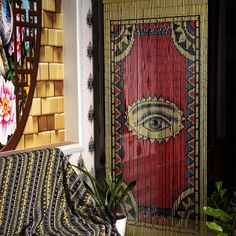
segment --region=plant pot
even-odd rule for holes
[[[115,224],[117,229],[117,230],[121,236],[125,236],[126,225],[127,221],[127,216],[125,215],[118,215],[118,219],[117,219]]]

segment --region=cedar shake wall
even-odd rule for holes
[[[33,100],[29,116],[22,136],[16,148],[17,149],[28,148],[51,144],[62,142],[65,140],[64,119],[64,75],[63,52],[62,10],[62,0],[42,0],[42,26],[41,41],[40,56],[36,86]]]

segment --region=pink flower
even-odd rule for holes
[[[15,88],[12,82],[10,81],[5,81],[4,77],[0,74],[0,142],[3,146],[4,145],[6,144],[8,140],[8,136],[13,134],[16,128],[16,97],[14,93]]]
[[[22,27],[17,26],[16,29],[16,36],[17,48],[16,52],[17,50],[17,62],[19,62],[21,58],[21,45],[23,41],[24,37],[25,29],[26,28]],[[13,34],[11,39],[9,43],[8,51],[11,56],[15,51],[14,44],[14,34]],[[17,20],[19,20],[19,16],[17,14]]]

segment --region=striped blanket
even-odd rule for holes
[[[0,157],[0,235],[70,235],[108,235],[113,234],[111,226],[105,222],[96,214],[92,199],[87,193],[83,184],[78,175],[75,173],[67,159],[59,149],[51,149],[50,148],[35,151],[9,155]]]

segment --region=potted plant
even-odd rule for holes
[[[125,183],[123,179],[123,175],[121,174],[116,181],[113,181],[111,175],[108,170],[106,174],[106,178],[99,180],[94,177],[87,169],[85,166],[81,167],[75,166],[78,170],[82,172],[90,181],[83,180],[85,187],[94,200],[96,204],[96,208],[102,219],[110,223],[114,227],[115,225],[120,235],[124,235],[125,231],[127,215],[125,204],[125,199],[129,193],[134,187],[136,184],[136,179],[128,184]],[[120,225],[124,224],[124,228],[120,230]]]
[[[210,198],[208,200],[208,206],[204,206],[203,210],[206,215],[208,215],[211,220],[206,222],[207,227],[212,230],[216,232],[217,236],[236,236],[236,192],[231,193],[233,194],[229,194],[228,195],[226,187],[224,190],[222,187],[223,185],[221,181],[215,183],[216,190],[212,193]]]

